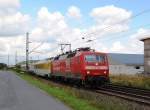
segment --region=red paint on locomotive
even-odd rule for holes
[[[107,55],[108,54],[104,53],[96,52],[92,50],[92,51],[89,49],[80,49],[82,50],[77,50],[73,52],[68,53],[55,57],[53,62],[52,63],[52,75],[57,76],[61,76],[66,78],[79,79],[83,81],[98,80],[110,81],[109,80],[109,69]]]

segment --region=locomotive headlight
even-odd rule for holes
[[[106,71],[104,71],[104,74],[106,74]]]
[[[90,74],[90,71],[87,71],[87,74]]]

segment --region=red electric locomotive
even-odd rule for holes
[[[82,84],[86,84],[99,85],[104,83],[109,82],[109,69],[107,55],[104,53],[96,52],[93,50],[89,48],[79,48],[74,51],[70,52],[66,52],[65,54],[62,54],[54,58],[53,62],[52,63],[52,71],[51,75],[52,77],[56,77],[60,79],[67,80],[77,83]]]

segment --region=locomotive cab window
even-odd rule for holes
[[[105,60],[105,56],[97,55],[86,55],[85,58],[86,61],[89,62],[104,62]]]

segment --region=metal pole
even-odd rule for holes
[[[63,44],[59,44],[61,45],[61,51],[63,55]]]
[[[71,44],[69,44],[70,46],[70,53],[71,51]]]
[[[17,52],[16,50],[15,57],[15,63],[17,66],[17,59],[18,61],[17,56]]]
[[[8,55],[8,68],[9,66],[9,53]]]
[[[63,55],[64,51],[64,50],[66,46],[69,46],[69,50],[71,53],[71,44],[62,44],[64,43],[58,45],[62,46],[61,47],[61,51]]]
[[[38,61],[40,59],[38,55]]]
[[[29,68],[29,33],[27,31],[26,36],[26,69],[28,72]]]

